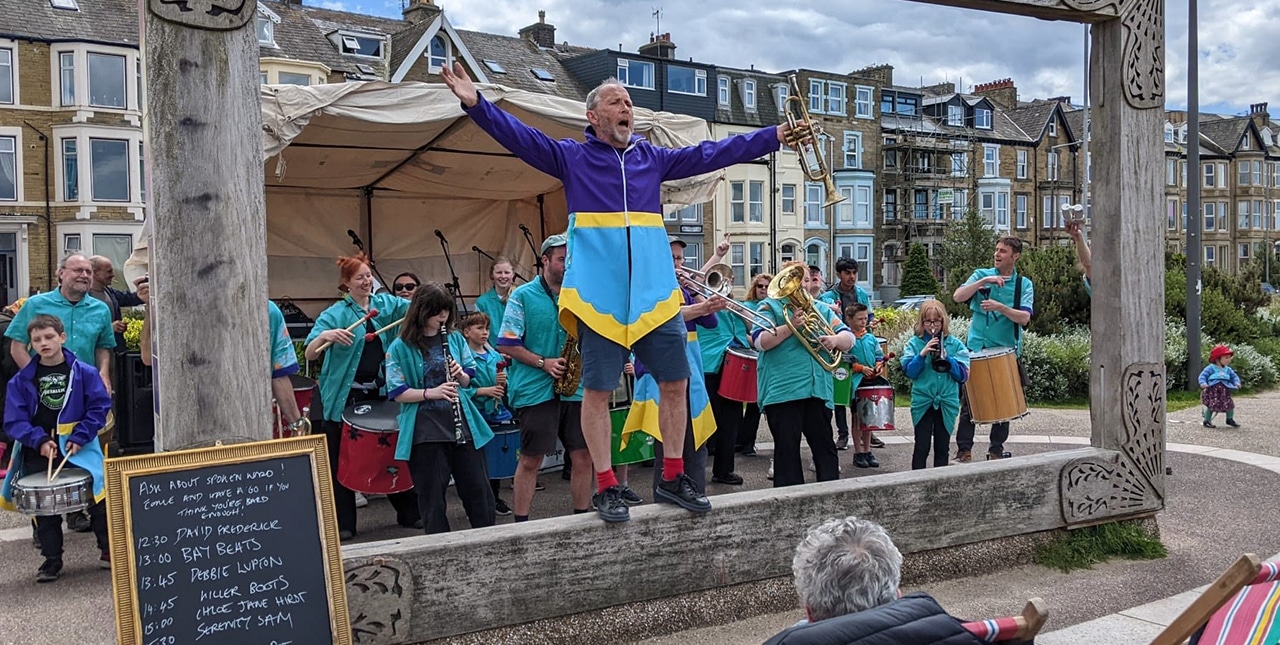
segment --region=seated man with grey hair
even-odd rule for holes
[[[959,619],[951,616],[929,595],[919,592],[900,597],[898,591],[903,557],[883,527],[873,522],[851,517],[831,519],[810,528],[797,547],[792,566],[797,593],[808,619],[774,636],[764,645],[976,645],[984,642],[969,631]]]

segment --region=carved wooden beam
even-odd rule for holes
[[[972,9],[991,12],[1025,16],[1047,20],[1055,20],[1088,23],[1098,23],[1118,18],[1121,14],[1121,4],[1132,0],[910,0],[930,4]]]

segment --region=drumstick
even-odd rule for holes
[[[59,474],[61,470],[66,463],[70,456],[69,452],[64,457],[62,461],[59,465],[57,469],[53,472],[49,479],[51,481]],[[49,462],[52,463],[52,460]]]
[[[49,456],[48,459],[47,478],[47,482],[52,482],[53,476],[53,472],[54,456]]]
[[[371,309],[362,318],[346,328],[348,332],[365,323],[365,322],[378,315],[378,309]],[[323,352],[334,343],[331,341],[327,341],[317,348],[317,353]]]
[[[383,333],[400,324],[404,321],[404,316],[402,318],[374,332],[365,334],[365,342],[372,342],[376,336],[380,335]]]

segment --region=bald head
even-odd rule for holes
[[[99,255],[94,255],[89,258],[93,274],[93,280],[92,289],[99,292],[114,281],[114,269],[112,261],[107,257]]]

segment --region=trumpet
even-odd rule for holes
[[[833,335],[835,331],[829,322],[818,311],[813,298],[802,287],[807,268],[803,265],[792,265],[782,270],[772,279],[768,288],[768,297],[786,302],[783,313],[786,319],[786,323],[792,334],[821,366],[828,371],[834,371],[843,360],[843,353],[839,350],[829,350],[821,345],[819,338],[826,335]],[[797,328],[790,317],[794,311],[804,312],[804,322],[801,327]]]
[[[808,181],[823,183],[825,197],[824,208],[834,205],[846,200],[837,190],[832,179],[830,170],[820,148],[821,127],[813,123],[801,94],[796,75],[792,74],[789,78],[791,93],[784,101],[784,110],[790,130],[787,135],[787,145],[795,149],[801,160],[801,168]]]
[[[731,295],[733,278],[732,268],[726,264],[721,263],[711,266],[706,273],[681,266],[677,268],[677,276],[686,280],[691,290],[707,299],[720,298],[726,301],[726,310],[740,318],[749,325],[758,326],[776,336],[776,327],[770,318],[757,311],[734,300]]]

